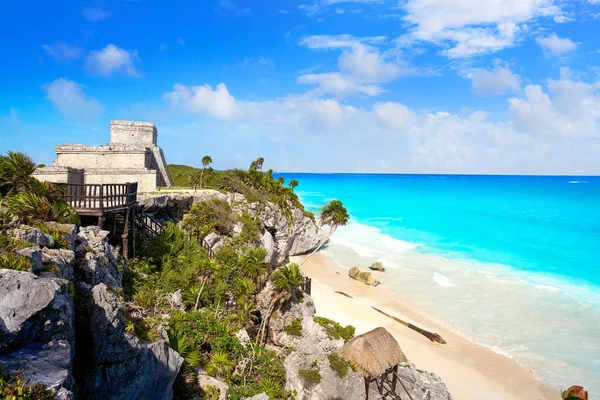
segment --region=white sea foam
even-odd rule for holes
[[[451,287],[456,286],[447,276],[434,272],[433,277],[432,275],[432,280],[440,285],[440,286],[445,287]]]
[[[560,289],[556,287],[547,285],[535,285],[535,288],[544,290],[548,290],[553,292],[557,292],[561,290]]]
[[[393,238],[389,236],[383,235],[382,242],[386,248],[391,249],[398,251],[402,251],[411,250],[419,246],[417,245],[419,244],[404,241]]]
[[[587,181],[581,181],[574,180],[567,182],[570,184],[588,184],[591,182]]]

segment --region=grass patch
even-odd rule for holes
[[[340,356],[337,352],[330,353],[328,356],[330,368],[337,372],[337,373],[340,378],[344,378],[348,373],[349,363]]]
[[[302,334],[302,324],[303,318],[301,317],[294,320],[293,320],[291,324],[284,327],[284,330],[287,334],[300,337]]]
[[[328,335],[330,339],[343,339],[345,343],[352,338],[355,333],[355,329],[353,326],[349,325],[345,327],[334,321],[321,317],[313,317],[314,321],[325,328]]]
[[[317,369],[302,369],[298,371],[299,375],[299,376],[303,378],[309,385],[317,385],[321,383],[322,379],[322,377],[319,370]]]

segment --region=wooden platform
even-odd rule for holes
[[[128,210],[136,204],[137,200],[137,183],[127,183],[123,184],[66,184],[65,199],[70,206],[82,216],[93,216],[102,217],[107,214],[124,211]]]

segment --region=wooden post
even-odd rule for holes
[[[369,396],[369,390],[370,384],[368,380],[366,379],[368,378],[364,378],[366,394],[366,400],[368,400]]]
[[[129,241],[129,215],[131,211],[131,209],[129,206],[126,210],[125,221],[124,225],[123,238],[123,254],[125,258],[129,258],[129,245],[128,247]]]
[[[395,395],[396,393],[397,377],[398,369],[398,365],[395,365],[393,369],[392,389],[392,391]]]
[[[135,258],[136,252],[135,246],[136,238],[135,232],[136,224],[136,208],[134,205],[132,208],[132,257]]]

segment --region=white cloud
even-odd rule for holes
[[[320,13],[327,11],[330,7],[335,6],[334,12],[338,14],[344,14],[345,10],[340,7],[341,5],[350,4],[379,4],[384,3],[384,0],[315,0],[311,3],[307,3],[299,5],[298,8],[305,13],[308,17],[312,17]]]
[[[277,11],[281,14],[289,14],[289,11],[285,9],[280,9]]]
[[[111,12],[110,11],[99,8],[84,8],[81,13],[83,17],[87,20],[91,22],[99,22],[109,18],[111,16]]]
[[[104,49],[96,51],[91,51],[87,57],[85,63],[87,70],[97,75],[107,76],[116,73],[120,73],[137,78],[139,75],[134,66],[134,61],[138,60],[137,52],[133,51],[128,51],[109,43]]]
[[[516,74],[507,66],[497,63],[494,69],[472,69],[465,72],[465,78],[472,80],[472,93],[479,95],[485,95],[489,94],[494,95],[500,95],[509,92],[517,92],[520,87],[520,77]]]
[[[257,56],[259,57],[245,57],[243,61],[243,63],[244,67],[253,69],[265,67],[274,67],[274,63],[273,62],[270,58],[262,56]]]
[[[370,96],[376,96],[382,93],[383,89],[376,85],[358,83],[337,72],[332,73],[310,74],[301,75],[296,81],[301,84],[317,85],[317,87],[312,93],[319,95],[331,94],[339,98],[353,96],[357,94],[362,94]]]
[[[203,114],[220,119],[232,119],[239,113],[237,101],[231,96],[225,84],[219,83],[214,90],[208,85],[188,87],[181,84],[174,85],[173,91],[163,95],[163,99],[167,101],[171,106],[176,107],[180,106],[196,114]]]
[[[399,66],[393,63],[386,61],[377,50],[363,46],[357,46],[349,51],[345,51],[338,59],[338,65],[341,72],[353,77],[360,82],[384,82],[392,80],[399,76],[400,72]]]
[[[442,53],[451,58],[459,58],[495,52],[514,45],[517,41],[520,34],[526,33],[526,23],[544,17],[556,17],[562,15],[560,8],[551,0],[489,0],[485,1],[475,0],[408,0],[403,5],[406,12],[405,20],[414,26],[407,37],[409,42],[420,41],[431,42],[448,48]]]
[[[47,92],[47,97],[53,104],[61,115],[69,119],[77,121],[88,121],[96,118],[102,113],[103,108],[95,98],[87,95],[84,91],[83,85],[77,83],[64,78],[60,78],[43,86],[43,90]]]
[[[42,43],[41,47],[46,53],[55,59],[59,61],[67,61],[75,59],[79,57],[81,53],[81,49],[79,47],[63,42],[59,42],[53,45],[43,44]]]
[[[300,45],[304,46],[310,49],[321,49],[325,50],[353,48],[368,44],[373,45],[382,43],[387,39],[385,36],[367,37],[358,38],[348,34],[343,34],[339,35],[316,35],[303,37],[300,41]]]
[[[570,52],[577,48],[577,44],[568,38],[561,38],[554,32],[551,36],[541,37],[536,38],[537,44],[541,47],[543,51],[546,56],[560,56]]]
[[[294,152],[285,152],[278,160],[275,151],[269,158],[269,164],[279,170],[290,168],[307,171],[354,171],[373,172],[382,171],[432,173],[530,173],[595,174],[600,173],[597,155],[600,150],[600,82],[588,83],[574,80],[565,72],[560,80],[548,82],[546,87],[527,86],[521,96],[514,97],[507,103],[509,119],[499,122],[491,120],[491,115],[479,109],[463,116],[447,112],[413,109],[397,102],[379,102],[370,107],[353,107],[333,99],[320,99],[309,96],[291,96],[265,101],[248,101],[236,99],[222,83],[214,89],[209,86],[190,87],[176,84],[173,91],[162,96],[170,106],[168,112],[179,120],[183,117],[179,112],[200,116],[198,129],[222,132],[218,144],[227,139],[238,146],[236,152],[255,156],[256,147],[248,148],[253,143],[260,143],[260,150],[268,153],[270,146],[293,146]],[[198,145],[207,143],[206,135],[197,134]],[[191,134],[185,140],[187,148],[195,148],[187,143],[197,137]],[[196,156],[191,149],[188,156],[192,159]],[[313,155],[306,159],[307,152]]]

